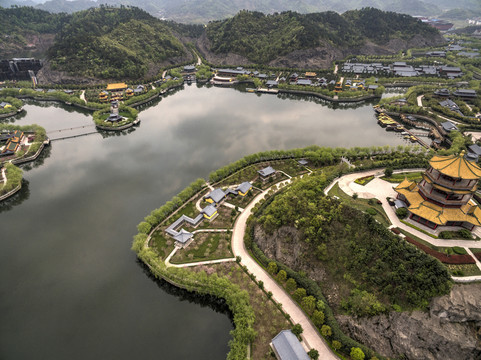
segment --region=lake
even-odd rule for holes
[[[212,306],[212,300],[197,297],[152,279],[130,249],[136,226],[145,216],[168,200],[196,178],[207,177],[210,172],[247,154],[270,149],[285,149],[315,145],[337,147],[393,145],[406,144],[402,139],[378,126],[371,105],[365,104],[356,107],[332,106],[311,97],[258,95],[237,90],[193,85],[172,93],[139,113],[141,126],[125,134],[96,134],[65,140],[54,141],[41,159],[24,167],[25,186],[17,195],[0,204],[0,359],[133,359],[225,359],[232,323],[222,306]],[[60,133],[55,130],[93,125],[90,114],[59,105],[30,103],[24,106],[27,113],[14,121],[20,125],[36,123],[45,127],[52,138]]]

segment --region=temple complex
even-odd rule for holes
[[[463,227],[473,231],[475,226],[481,225],[481,210],[472,199],[477,187],[478,181],[481,177],[481,168],[476,164],[476,160],[463,151],[459,155],[441,156],[434,156],[429,163],[429,167],[422,175],[423,179],[418,183],[406,179],[394,189],[398,194],[398,199],[404,201],[409,212],[409,218],[434,230],[439,226],[454,227]]]

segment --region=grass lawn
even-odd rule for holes
[[[268,180],[264,182],[260,180],[258,180],[254,183],[253,184],[254,187],[264,190],[278,183],[288,179],[288,177],[282,173],[277,173],[274,178],[272,175]]]
[[[185,223],[183,227],[188,231],[192,231],[200,229],[231,229],[235,220],[235,217],[232,217],[232,209],[222,205],[218,209],[218,214],[212,221],[204,220],[195,228]]]
[[[230,241],[232,236],[226,232],[218,233],[207,233],[199,233],[195,234],[193,242],[185,249],[179,249],[171,260],[172,263],[177,264],[202,261],[229,258],[233,257]]]
[[[366,212],[372,213],[375,219],[387,227],[391,225],[389,219],[383,210],[382,205],[378,204],[376,199],[355,199],[348,195],[343,191],[339,188],[338,184],[335,184],[328,194],[331,196],[337,196],[340,200],[357,209]],[[374,215],[374,211],[377,213]]]
[[[257,171],[262,169],[268,166],[272,166],[276,170],[283,171],[289,175],[293,177],[308,172],[306,168],[298,164],[296,160],[292,159],[283,160],[269,161],[259,163],[248,166],[240,170],[223,180],[219,183],[214,186],[218,187],[222,187],[229,186],[241,183],[245,181],[253,182],[258,176]]]
[[[410,172],[406,173],[394,174],[390,177],[388,177],[384,176],[380,178],[391,183],[399,183],[403,181],[406,178],[411,181],[415,181],[417,182],[421,180],[422,180],[422,172]]]
[[[472,276],[481,275],[481,271],[477,266],[476,264],[465,264],[461,265],[443,264],[447,267],[450,274],[456,276]]]
[[[174,247],[174,240],[166,235],[163,230],[159,229],[158,231],[154,232],[152,236],[150,241],[150,245],[159,255],[161,259],[166,259],[169,254],[173,251]]]
[[[356,183],[363,186],[367,184],[374,179],[374,176],[366,176],[368,177],[364,177],[356,179],[355,182]]]
[[[236,196],[230,195],[229,198],[225,201],[231,204],[239,207],[244,208],[259,194],[262,193],[258,190],[256,189],[252,189],[243,197],[239,195]]]

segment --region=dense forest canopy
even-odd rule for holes
[[[304,243],[304,251],[296,259],[309,259],[308,268],[314,269],[319,267],[327,272],[330,282],[344,290],[344,309],[357,315],[371,315],[386,310],[388,304],[395,304],[404,308],[425,307],[432,297],[448,293],[450,286],[448,271],[441,263],[391,233],[372,217],[324,195],[323,190],[326,185],[326,178],[323,174],[306,177],[297,181],[285,191],[277,196],[264,210],[258,221],[267,234],[273,234],[282,227],[295,228],[300,235],[299,241]],[[278,242],[292,243],[293,238],[279,239]],[[360,308],[359,303],[364,303],[365,307]]]
[[[282,55],[298,50],[312,48],[326,42],[337,47],[358,47],[368,40],[382,45],[391,39],[399,38],[405,40],[410,39],[416,35],[426,38],[434,38],[440,34],[437,30],[407,15],[381,11],[373,8],[365,8],[360,10],[353,10],[340,15],[334,12],[313,13],[304,15],[294,12],[284,12],[279,14],[265,15],[259,12],[242,11],[232,18],[221,21],[211,22],[207,27],[207,35],[212,44],[212,50],[216,53],[226,53],[230,52],[244,56],[255,63],[266,63]]]
[[[53,67],[70,73],[107,78],[140,78],[146,74],[149,64],[162,62],[168,59],[184,55],[183,47],[180,41],[173,36],[170,29],[162,22],[139,8],[115,8],[101,7],[72,14],[70,21],[61,30],[57,36],[54,46],[49,50],[49,56]]]

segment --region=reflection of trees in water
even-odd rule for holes
[[[208,307],[219,313],[227,315],[232,324],[233,317],[224,299],[209,295],[199,294],[195,292],[191,292],[173,285],[162,279],[158,279],[153,275],[148,267],[141,261],[137,258],[137,263],[144,273],[161,289],[170,295],[177,297],[181,301],[187,301],[204,307]]]
[[[45,159],[49,158],[51,154],[51,147],[53,146],[45,146],[44,148],[37,159],[31,162],[19,165],[24,171],[29,171],[40,166],[44,164]]]
[[[301,100],[304,101],[313,102],[317,104],[325,106],[331,109],[355,109],[369,105],[377,104],[378,99],[372,99],[366,100],[359,102],[333,102],[326,100],[320,98],[312,95],[304,95],[285,93],[280,93],[276,96],[282,100],[292,100],[297,101]],[[271,96],[273,95],[267,94],[265,94]]]
[[[135,131],[136,131],[136,126],[133,126],[129,128],[121,131],[111,131],[97,130],[100,135],[101,135],[103,139],[115,137],[125,136]]]
[[[21,203],[29,198],[30,194],[29,183],[27,180],[23,179],[22,182],[22,189],[12,196],[0,202],[0,213],[4,212],[9,211],[14,207],[21,204]]]
[[[87,115],[87,116],[92,114],[92,111],[85,109],[72,105],[67,105],[61,102],[55,101],[41,101],[29,99],[24,99],[25,104],[45,108],[52,107],[59,108],[65,111],[70,113],[74,113],[74,112],[82,114]]]

